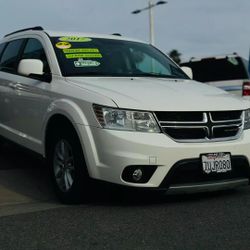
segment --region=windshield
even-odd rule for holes
[[[195,61],[186,63],[183,63],[182,66],[187,66],[192,68],[193,74],[193,78],[198,81],[203,82],[223,81],[227,80],[248,79],[249,77],[245,66],[243,62],[240,57],[225,57],[227,58],[222,58],[218,59],[214,58],[206,58],[199,61]]]
[[[54,47],[63,76],[121,76],[128,77],[137,76],[160,77],[173,78],[188,79],[184,72],[162,53],[152,46],[143,43],[109,39],[78,37],[52,37],[51,39]]]

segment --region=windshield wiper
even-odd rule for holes
[[[112,75],[107,73],[91,72],[84,72],[82,73],[71,73],[66,75],[69,77],[75,77],[73,76],[77,77],[81,77],[94,76],[100,77],[103,76],[112,76]]]
[[[179,77],[172,75],[159,74],[155,73],[148,73],[144,72],[146,73],[137,73],[130,76],[139,77],[152,77],[163,78],[167,78],[178,79]]]
[[[81,73],[75,73],[69,74],[66,76],[71,77],[86,77],[90,76],[97,77],[147,77],[164,78],[178,79],[182,77],[180,77],[172,75],[168,75],[153,73],[131,73],[127,74],[119,73],[97,72],[85,72]]]

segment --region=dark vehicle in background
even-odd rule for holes
[[[191,67],[193,74],[193,78],[194,80],[218,87],[230,92],[230,93],[235,94],[242,96],[250,96],[250,84],[248,68],[248,61],[235,53],[228,55],[211,57],[201,58],[191,58],[190,61],[179,64],[182,66]]]

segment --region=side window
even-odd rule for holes
[[[1,57],[0,64],[0,70],[6,71],[11,73],[15,73],[19,57],[18,59],[18,57],[20,50],[24,40],[23,39],[19,39],[19,40],[12,41],[9,43],[8,44]]]
[[[44,49],[41,43],[36,39],[32,39],[34,38],[30,39],[29,39],[25,47],[22,57],[22,59],[38,59],[42,61],[44,66],[44,73],[50,73],[50,69],[49,66]]]

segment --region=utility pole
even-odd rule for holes
[[[149,38],[150,44],[154,45],[155,43],[154,25],[154,21],[153,8],[154,7],[158,5],[166,4],[169,2],[165,1],[158,1],[158,2],[154,4],[152,0],[149,0],[148,7],[146,7],[142,9],[138,9],[132,12],[132,14],[138,14],[145,10],[149,10]]]

